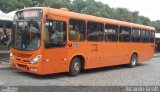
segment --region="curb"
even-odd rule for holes
[[[154,56],[154,58],[156,58],[160,57],[160,55],[158,56]]]
[[[154,54],[154,57],[160,57],[160,56],[159,52],[158,54]]]
[[[8,60],[0,60],[0,70],[5,70],[11,68],[11,67]]]
[[[11,68],[12,67],[8,64],[3,64],[1,65],[0,66],[0,70],[6,70]]]
[[[0,64],[5,65],[5,64],[9,64],[9,60],[0,60]]]

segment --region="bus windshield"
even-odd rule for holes
[[[43,14],[41,9],[27,9],[25,10],[24,10],[16,12],[15,16],[14,17],[13,25],[12,40],[12,44],[11,46],[16,49],[21,50],[35,50],[39,48],[40,46],[41,29],[41,24],[42,14]]]
[[[40,33],[41,22],[39,21],[33,21],[29,20],[31,21],[15,21],[13,24],[13,32],[12,43],[12,47],[16,49],[23,50],[34,50],[39,48],[40,47],[40,43],[41,31]]]

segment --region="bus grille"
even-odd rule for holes
[[[27,65],[18,64],[17,63],[18,67],[23,68],[27,68]]]
[[[28,60],[22,60],[18,58],[16,58],[17,62],[28,64],[30,64],[30,61]]]
[[[29,54],[25,54],[17,53],[12,53],[17,57],[25,58],[29,58],[33,55]]]

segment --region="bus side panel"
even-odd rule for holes
[[[87,55],[87,52],[88,46],[86,42],[69,42],[70,46],[68,44],[68,53],[67,54],[68,58],[67,56],[69,65],[68,70],[70,67],[70,65],[73,58],[77,56],[81,56],[85,59],[84,63],[86,63],[87,57],[86,59]],[[82,60],[82,62],[83,62],[83,61]]]
[[[68,71],[68,65],[69,65],[67,60],[65,60],[67,57],[67,50],[64,50],[67,48],[54,48],[56,49],[44,50],[44,55],[43,66],[43,70],[44,74],[49,74],[53,73],[66,72]]]
[[[141,52],[142,49],[140,43],[135,42],[131,42],[133,43],[130,43],[131,49],[130,58],[133,53],[137,53],[138,57],[138,62],[141,61],[142,51]]]
[[[145,44],[147,45],[146,48],[147,57],[146,60],[148,61],[153,57],[154,51],[154,44],[150,43]]]
[[[98,42],[100,43],[96,42],[70,42],[74,45],[69,49],[68,53],[68,57],[71,58],[72,58],[77,55],[83,55],[85,57],[84,68],[86,69],[100,67],[104,66],[104,64],[102,60],[102,43]]]
[[[150,60],[152,57],[153,59],[155,47],[155,43],[150,43],[149,48],[149,56]]]
[[[103,61],[105,66],[117,65],[118,64],[117,59],[117,54],[118,56],[117,50],[118,52],[117,43],[118,42],[105,42],[103,43],[103,47],[102,54],[103,52],[102,57]]]
[[[87,42],[89,43],[88,46],[89,47],[87,53],[87,57],[88,59],[86,63],[86,68],[95,68],[104,66],[104,63],[102,59],[102,45],[103,47],[102,42]]]
[[[149,50],[149,44],[147,43],[142,43],[138,44],[140,45],[139,49],[140,47],[140,54],[138,58],[139,58],[139,62],[146,61],[150,59],[149,54],[150,53]]]
[[[118,43],[117,43],[116,47],[118,51],[117,52],[117,62],[116,60],[117,64],[128,64],[130,61],[130,56],[132,51],[131,46],[131,44],[130,43],[120,42]]]

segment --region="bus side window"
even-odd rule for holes
[[[141,30],[142,29],[134,28],[132,30],[131,37],[131,41],[134,42],[140,42]]]
[[[150,43],[154,43],[155,41],[155,32],[151,31],[150,34]]]
[[[62,21],[52,20],[46,20],[45,23],[45,31],[44,29],[45,33],[44,38],[45,43],[45,47],[48,48],[57,47],[61,47],[66,45],[66,23]]]
[[[87,25],[87,40],[90,41],[103,41],[103,37],[104,33],[103,31],[104,29],[104,25],[102,23],[92,22],[88,22]]]
[[[146,30],[142,30],[141,33],[141,42],[148,43],[149,43],[150,37],[150,31]]]
[[[69,26],[69,40],[72,41],[84,41],[85,40],[85,36],[86,30],[85,32],[86,26],[86,25],[85,21],[73,19],[70,19]]]
[[[131,28],[127,27],[120,27],[119,37],[119,41],[122,42],[130,42],[130,38]]]
[[[104,37],[105,35],[104,40],[108,42],[113,42],[118,41],[118,34],[117,30],[118,26],[114,25],[112,25],[106,24],[105,26],[104,35]]]
[[[150,31],[148,30],[146,30],[146,42],[149,43],[150,39]]]

